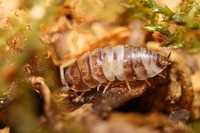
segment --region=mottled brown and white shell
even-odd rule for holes
[[[92,52],[88,52],[83,55],[71,65],[64,69],[63,67],[61,70],[61,75],[63,84],[67,85],[72,89],[76,91],[87,91],[97,87],[98,85],[105,84],[115,81],[123,81],[127,82],[139,80],[146,80],[155,76],[161,73],[165,69],[166,69],[170,62],[167,57],[162,56],[157,53],[151,51],[144,48],[136,48],[132,46],[119,45],[119,46],[100,48],[96,49]]]

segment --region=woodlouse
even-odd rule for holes
[[[119,45],[112,47],[98,48],[91,52],[88,52],[82,55],[76,62],[71,65],[67,67],[61,67],[61,77],[62,83],[70,88],[75,91],[82,92],[90,90],[97,87],[99,85],[106,84],[105,90],[114,81],[125,81],[130,90],[129,82],[137,80],[146,80],[155,76],[159,74],[170,64],[169,57],[165,57],[144,48],[134,48],[133,46],[123,45]]]

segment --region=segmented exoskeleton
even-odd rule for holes
[[[87,91],[98,86],[98,85],[107,84],[106,88],[114,81],[124,81],[127,83],[131,81],[142,80],[146,80],[155,76],[161,73],[170,63],[167,57],[162,56],[157,53],[151,51],[144,48],[135,48],[132,46],[119,45],[114,47],[108,47],[95,49],[94,51],[88,52],[83,55],[71,65],[66,68],[61,68],[61,75],[63,84],[70,87],[73,90],[82,92]]]

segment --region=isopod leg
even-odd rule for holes
[[[82,101],[83,100],[83,96],[84,96],[86,92],[82,92],[79,96],[74,99],[73,101],[77,103]]]
[[[131,87],[128,81],[125,81],[129,91],[131,91]]]
[[[164,79],[166,78],[166,76],[160,73],[159,75],[158,73],[158,76]]]
[[[101,85],[100,83],[97,87],[97,92],[101,91],[100,90]]]
[[[147,84],[150,88],[151,84],[148,80],[144,80],[146,84]]]
[[[111,80],[110,83],[109,81],[103,91],[103,93],[104,95],[112,83]]]

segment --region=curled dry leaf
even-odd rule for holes
[[[41,77],[31,77],[30,80],[34,89],[38,92],[39,92],[42,97],[44,101],[44,105],[43,105],[46,117],[49,119],[50,119],[52,114],[50,113],[52,113],[51,108],[51,94],[50,90],[44,81],[45,80]]]
[[[77,29],[68,30],[64,31],[59,31],[57,28],[57,31],[48,37],[48,35],[44,36],[43,40],[47,40],[46,42],[52,43],[50,45],[50,49],[49,54],[52,58],[55,64],[57,65],[66,64],[70,64],[84,53],[88,51],[90,51],[100,47],[104,47],[110,45],[110,46],[120,44],[125,42],[130,34],[130,32],[129,28],[121,26],[110,26],[106,24],[98,22],[96,22],[84,27],[80,27]],[[58,23],[64,23],[62,24],[66,23],[61,21],[66,21],[66,19],[62,19],[54,26],[61,25],[63,25]]]

